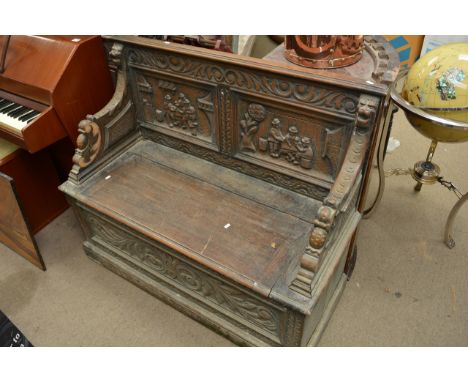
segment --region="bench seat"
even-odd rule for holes
[[[125,219],[132,228],[172,248],[215,271],[228,275],[235,281],[253,289],[266,296],[292,259],[297,258],[307,243],[312,221],[320,204],[318,201],[198,158],[144,139],[137,143],[97,174],[80,190],[78,200],[94,208],[110,219],[118,221]]]

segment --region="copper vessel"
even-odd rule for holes
[[[362,56],[362,52],[364,48],[364,35],[289,35],[285,37],[285,56],[287,60],[299,65],[311,68],[334,68],[346,66],[356,63]]]

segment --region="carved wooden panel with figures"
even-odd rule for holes
[[[136,71],[134,75],[136,79],[135,88],[140,101],[137,105],[138,118],[148,127],[182,139],[188,139],[201,144],[206,143],[208,147],[217,148],[218,136],[215,111],[216,103],[216,89],[212,86],[194,83],[189,84],[182,82],[176,78],[163,77],[142,71]]]
[[[303,178],[320,178],[331,181],[335,178],[340,167],[345,153],[345,149],[350,137],[352,122],[306,111],[286,105],[276,104],[265,102],[261,103],[241,98],[239,102],[237,119],[239,126],[239,133],[237,137],[237,157],[267,167],[273,166],[279,170]]]

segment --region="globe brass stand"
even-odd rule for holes
[[[468,193],[463,194],[457,189],[453,183],[445,180],[440,175],[440,167],[432,161],[438,142],[448,142],[455,143],[468,141],[468,123],[461,122],[444,118],[428,113],[423,110],[412,105],[402,98],[397,88],[401,83],[407,71],[400,73],[399,77],[393,84],[390,89],[390,93],[386,100],[390,104],[387,109],[389,111],[385,119],[379,146],[377,161],[379,174],[379,188],[376,199],[369,209],[365,212],[365,216],[369,217],[380,201],[384,190],[386,176],[397,175],[411,175],[417,183],[414,188],[417,192],[421,191],[422,186],[438,183],[442,185],[454,193],[459,199],[450,212],[446,224],[444,241],[449,248],[453,248],[455,244],[451,234],[454,221],[458,212],[462,206],[468,199]],[[413,168],[403,169],[393,169],[386,171],[383,170],[383,163],[386,147],[386,138],[388,135],[391,127],[392,109],[393,103],[402,109],[411,125],[420,133],[431,140],[431,144],[427,155],[426,160],[416,162]]]

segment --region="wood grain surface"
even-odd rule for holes
[[[0,199],[1,203],[0,214],[0,241],[17,253],[35,265],[42,270],[46,269],[39,250],[30,230],[22,209],[21,202],[16,191],[13,179],[0,172]]]
[[[271,203],[275,200],[268,196],[261,202],[248,197],[249,190],[229,190],[228,182],[234,183],[236,174],[240,177],[246,176],[232,171],[232,179],[212,177],[217,181],[208,180],[209,167],[221,169],[208,162],[198,164],[200,170],[206,169],[205,175],[193,172],[189,175],[181,171],[191,167],[192,156],[179,153],[177,161],[171,162],[171,157],[162,153],[159,145],[153,143],[153,150],[163,164],[134,153],[123,158],[118,166],[101,174],[83,194],[89,203],[97,204],[106,209],[108,215],[118,215],[145,228],[161,241],[171,244],[190,252],[217,271],[227,272],[235,277],[250,280],[266,293],[270,290],[282,270],[297,253],[291,250],[295,242],[310,231],[311,224],[295,215],[293,206]],[[271,193],[273,186],[265,182],[252,179],[248,187],[259,195]],[[302,197],[292,192],[285,192],[281,197],[289,200],[290,205],[295,203],[300,206]],[[150,150],[146,144],[145,151]]]

